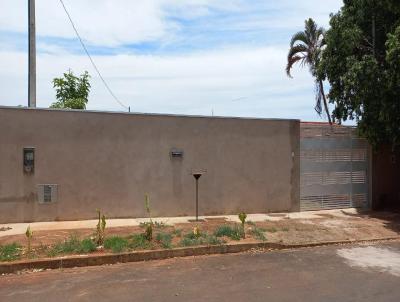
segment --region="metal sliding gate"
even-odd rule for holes
[[[357,137],[355,128],[335,125],[331,127],[329,124],[315,123],[301,123],[301,142],[300,169],[301,173],[300,178],[300,207],[302,211],[312,210],[346,208],[352,207],[365,208],[369,208],[369,184],[369,146],[366,140]]]

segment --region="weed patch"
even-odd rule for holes
[[[96,244],[90,239],[85,239],[81,241],[76,235],[71,235],[69,238],[62,242],[60,242],[49,248],[48,253],[49,256],[52,257],[59,255],[65,254],[80,253],[87,253],[92,252],[96,250]]]
[[[111,236],[113,237],[106,238],[104,242],[104,247],[105,249],[109,249],[114,253],[118,253],[123,251],[126,250],[129,244],[128,240],[124,238],[117,236]]]
[[[158,233],[156,236],[156,241],[160,243],[163,248],[168,248],[168,249],[172,248],[172,235],[167,233]]]
[[[11,243],[13,244],[9,244],[2,246],[0,246],[0,261],[11,261],[18,260],[21,256],[21,250],[22,250],[20,245],[16,243]]]
[[[226,242],[222,240],[214,235],[210,235],[206,233],[201,233],[201,235],[197,236],[191,232],[192,233],[185,234],[179,244],[181,246],[186,247],[190,246],[207,245],[218,245],[223,243]]]
[[[278,230],[274,227],[269,227],[271,228],[266,228],[265,231],[272,233],[276,233]]]
[[[214,235],[217,237],[221,237],[225,236],[230,238],[233,240],[240,240],[243,236],[243,230],[236,225],[233,227],[232,227],[228,225],[224,225],[220,226],[215,230]]]
[[[139,249],[151,249],[152,247],[152,243],[146,239],[146,238],[145,234],[133,234],[133,235],[129,237],[129,247],[136,250]]]
[[[81,245],[80,248],[81,252],[88,253],[92,252],[96,250],[96,244],[91,239],[87,238],[81,241]]]
[[[264,232],[267,230],[261,228],[253,227],[250,231],[250,233],[254,238],[258,240],[265,241],[266,239],[265,234],[264,236]]]
[[[182,229],[174,229],[172,233],[174,236],[178,237],[182,237]]]

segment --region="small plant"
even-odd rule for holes
[[[99,209],[97,209],[98,217],[98,222],[96,228],[95,241],[98,247],[99,246],[103,246],[104,242],[105,234],[106,222],[106,218],[104,214],[102,216]]]
[[[276,233],[278,231],[275,227],[271,227],[264,230],[271,233]]]
[[[47,251],[48,255],[52,257],[59,255],[78,253],[88,253],[92,252],[96,250],[96,245],[94,241],[89,238],[84,239],[80,240],[76,234],[71,234],[66,240],[57,243],[51,247],[46,247],[45,249],[42,245],[42,249]]]
[[[152,248],[152,243],[146,239],[145,234],[135,234],[129,237],[130,238],[129,247],[133,249],[148,249]]]
[[[255,238],[258,240],[264,241],[266,240],[266,236],[265,238],[264,232],[267,230],[261,228],[253,227],[250,232],[251,232],[251,233],[254,237]]]
[[[64,241],[56,243],[48,252],[49,256],[55,256],[61,254],[69,254],[77,252],[81,251],[80,250],[80,241],[78,237],[74,234],[71,234],[69,238],[64,240]]]
[[[117,236],[111,236],[113,237],[106,238],[104,242],[104,247],[107,249],[111,249],[113,253],[118,253],[123,251],[126,250],[129,244],[128,240],[124,238]]]
[[[242,237],[245,238],[245,226],[247,215],[246,213],[242,212],[243,213],[239,213],[238,217],[241,222],[242,230]]]
[[[174,229],[172,233],[173,235],[177,237],[181,237],[182,235],[182,229]]]
[[[21,251],[22,249],[20,245],[16,243],[11,243],[13,244],[9,244],[2,246],[0,246],[0,262],[3,261],[12,261],[20,259],[21,255]]]
[[[158,233],[156,236],[156,241],[160,243],[163,248],[172,248],[172,235],[167,233]]]
[[[153,222],[151,217],[150,204],[150,200],[148,194],[145,194],[145,207],[148,214],[149,220],[149,221],[145,226],[145,236],[148,241],[152,241],[153,237]]]
[[[210,235],[206,233],[200,233],[202,234],[198,237],[193,234],[193,232],[184,235],[182,239],[179,244],[181,246],[187,246],[208,245],[218,245],[224,243],[224,241],[218,238],[214,235]]]
[[[199,238],[201,236],[201,232],[199,227],[197,226],[196,225],[193,229],[193,234],[195,238]]]
[[[28,255],[32,254],[31,253],[31,241],[33,236],[33,232],[30,227],[31,226],[28,226],[25,233],[27,239],[28,245]]]
[[[167,227],[167,225],[163,222],[154,221],[154,223],[153,223],[155,228],[160,229]]]
[[[87,253],[88,253],[92,252],[96,250],[96,244],[89,238],[85,238],[87,239],[83,239],[80,244],[80,252]]]
[[[151,223],[148,223],[146,226],[145,232],[145,236],[146,240],[151,241],[152,241],[153,237],[153,228]]]
[[[220,226],[215,230],[214,235],[217,237],[221,237],[225,236],[230,238],[233,240],[240,240],[243,236],[242,231],[241,227],[240,229],[236,224],[234,227],[232,227],[228,225],[224,225]]]

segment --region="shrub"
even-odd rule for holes
[[[113,237],[106,238],[104,242],[104,248],[109,249],[111,249],[113,253],[118,253],[123,251],[126,250],[129,244],[128,240],[124,238],[117,236],[111,236]]]
[[[22,249],[20,245],[16,243],[11,243],[13,244],[9,244],[2,246],[0,246],[0,261],[12,261],[20,259]]]
[[[243,236],[242,232],[244,231],[236,225],[233,227],[232,227],[228,225],[223,225],[221,226],[220,226],[215,230],[214,235],[217,237],[221,237],[225,236],[230,238],[233,240],[240,240]]]
[[[156,236],[156,241],[160,243],[161,244],[163,248],[172,248],[172,243],[171,245],[172,239],[172,235],[167,233],[158,233]]]

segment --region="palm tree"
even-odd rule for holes
[[[322,48],[325,44],[324,39],[324,34],[325,32],[323,28],[317,26],[313,19],[310,18],[305,21],[305,30],[296,33],[293,36],[290,43],[290,47],[287,60],[286,72],[289,77],[292,78],[291,74],[291,70],[294,64],[299,62],[303,68],[303,66],[308,65],[310,72],[315,79],[316,95],[316,102],[315,109],[320,116],[322,112],[322,100],[323,102],[324,108],[328,118],[329,123],[332,124],[326,97],[324,91],[322,79],[319,78],[317,74],[317,67],[321,58]]]

